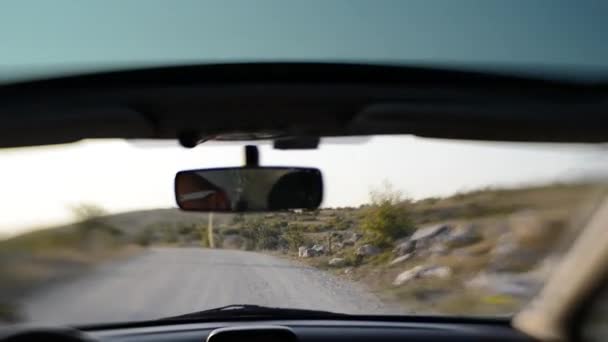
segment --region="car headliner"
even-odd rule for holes
[[[145,69],[76,76],[11,84],[0,87],[0,147],[9,147],[64,143],[87,138],[107,138],[180,139],[185,146],[231,133],[256,132],[275,138],[341,136],[384,134],[412,134],[427,137],[513,141],[582,142],[608,142],[606,108],[606,85],[598,83],[581,83],[466,71],[409,67],[351,64],[297,63],[251,63],[247,64],[217,64]]]

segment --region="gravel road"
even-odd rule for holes
[[[153,319],[232,304],[256,304],[269,306],[314,309],[357,314],[384,314],[399,313],[396,309],[382,303],[374,296],[357,285],[334,277],[324,272],[272,256],[251,252],[228,250],[211,250],[196,248],[155,248],[124,262],[99,266],[94,271],[69,282],[55,284],[27,298],[23,304],[25,314],[30,322],[48,324],[78,324]]]

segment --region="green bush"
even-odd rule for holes
[[[297,250],[301,246],[310,244],[310,240],[303,234],[301,229],[298,229],[301,227],[293,226],[289,226],[286,230],[280,239],[285,242],[286,247],[290,250]]]
[[[246,249],[251,250],[255,249],[258,250],[264,249],[269,250],[277,249],[279,246],[279,237],[281,234],[281,229],[276,225],[266,225],[262,218],[252,218],[244,222],[241,230],[241,234],[246,240]]]
[[[381,191],[371,191],[371,205],[364,210],[361,224],[361,228],[366,236],[366,240],[379,246],[385,246],[390,245],[394,240],[413,233],[415,227],[409,213],[409,201],[403,201],[400,192],[392,190],[391,186],[387,184]]]
[[[342,215],[337,215],[335,216],[330,218],[328,224],[330,228],[330,229],[339,230],[346,230],[350,229],[353,225],[352,221],[347,219]]]

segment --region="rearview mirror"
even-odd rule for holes
[[[322,202],[323,186],[321,173],[318,169],[308,168],[278,167],[238,167],[236,168],[227,168],[192,170],[178,172],[175,179],[175,193],[178,206],[183,210],[196,211],[238,212],[255,211],[276,211],[292,209],[317,209]]]

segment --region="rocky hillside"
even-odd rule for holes
[[[393,196],[356,208],[328,208],[310,212],[296,212],[236,215],[214,215],[214,245],[218,248],[244,249],[270,252],[292,258],[362,283],[387,300],[400,302],[408,311],[424,313],[443,313],[464,315],[487,314],[507,314],[518,308],[535,293],[585,220],[606,188],[597,184],[564,184],[512,189],[487,189],[441,198],[430,198],[418,201],[403,200]],[[129,254],[150,245],[195,246],[208,247],[208,214],[182,212],[176,209],[161,209],[109,215],[85,215],[79,223],[32,232],[0,242],[0,319],[14,319],[10,301],[36,285],[80,272],[99,262]],[[88,208],[85,212],[97,212]]]
[[[605,192],[605,187],[588,184],[573,185],[556,185],[523,189],[478,191],[442,199],[431,199],[407,204],[408,209],[416,228],[412,234],[396,240],[389,246],[377,246],[367,241],[364,231],[358,228],[356,217],[364,217],[366,208],[357,209],[348,215],[353,221],[352,227],[344,230],[329,230],[327,241],[317,240],[316,244],[299,247],[298,259],[316,266],[364,283],[388,300],[401,302],[408,311],[430,314],[451,314],[466,315],[509,314],[518,309],[535,294],[593,209],[598,200]]]

